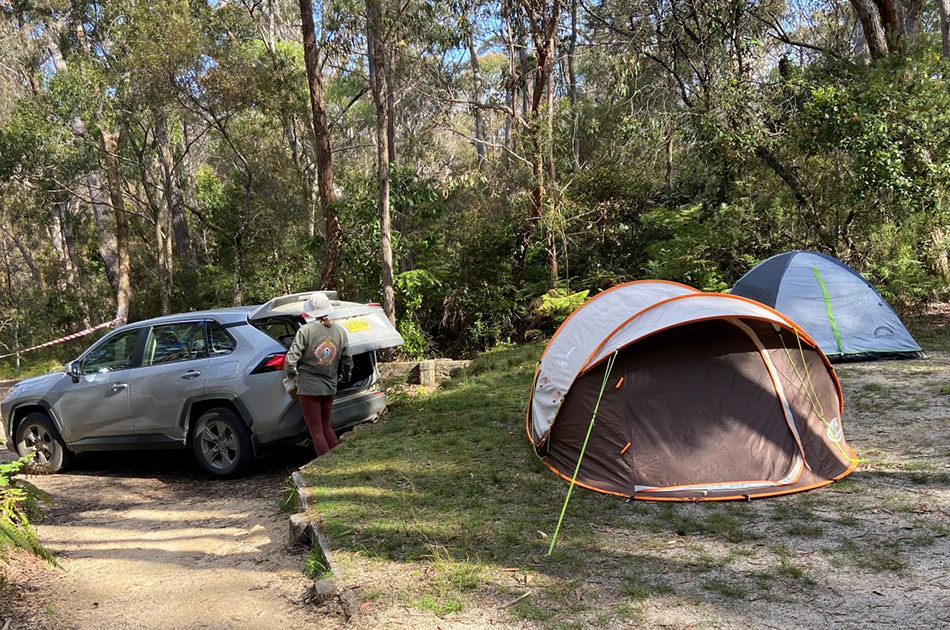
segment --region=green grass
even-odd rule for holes
[[[775,569],[775,574],[787,578],[809,582],[811,581],[807,576],[804,570],[794,563],[790,549],[784,544],[775,545],[774,551],[778,559],[778,563]]]
[[[290,513],[295,509],[298,499],[298,489],[291,479],[289,477],[285,482],[281,492],[281,496],[278,500],[277,508],[279,513]]]
[[[331,579],[333,575],[328,566],[322,552],[318,547],[314,547],[308,554],[305,561],[304,572],[309,577],[317,579]]]
[[[431,612],[441,617],[460,612],[463,608],[463,604],[459,599],[453,598],[445,600],[440,600],[432,596],[425,596],[419,599],[409,601],[410,605],[421,610]]]
[[[815,538],[820,537],[824,534],[824,529],[821,525],[805,523],[795,523],[786,529],[786,533],[790,536]]]
[[[844,540],[837,550],[843,560],[840,564],[844,566],[849,566],[871,572],[891,572],[900,573],[906,566],[900,556],[900,549],[896,543],[884,541],[873,545],[860,543],[850,540]]]
[[[733,599],[745,599],[748,595],[747,589],[742,585],[738,583],[721,579],[711,579],[703,582],[703,587],[707,590],[716,593],[724,598]]]
[[[528,621],[537,621],[542,622],[551,619],[557,613],[554,609],[540,605],[534,601],[529,597],[515,604],[511,609],[512,616],[518,619]]]

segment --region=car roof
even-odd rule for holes
[[[229,323],[241,321],[246,321],[247,315],[256,306],[239,306],[173,314],[166,315],[127,324],[126,327],[134,327],[199,319],[213,319],[222,323]]]
[[[228,307],[181,313],[171,314],[130,323],[120,328],[135,327],[200,319],[212,319],[222,323],[231,323],[243,321],[247,321],[248,314],[259,309],[261,305],[253,305],[249,306],[242,306]],[[339,310],[345,310],[357,307],[363,307],[367,305],[360,303],[334,300],[333,304]]]

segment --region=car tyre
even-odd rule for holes
[[[193,451],[200,465],[211,475],[222,478],[231,478],[241,476],[248,471],[253,461],[253,450],[250,431],[238,415],[230,409],[222,407],[210,409],[201,415],[195,425],[192,440]]]
[[[33,455],[33,459],[25,466],[25,471],[32,474],[49,474],[56,473],[67,467],[71,460],[72,456],[48,415],[39,411],[28,413],[17,425],[15,436],[15,445],[17,454],[22,457]]]

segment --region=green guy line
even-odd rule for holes
[[[833,314],[832,307],[828,291],[825,283],[817,267],[812,264],[811,268],[819,284],[822,291],[826,310],[826,313],[834,334],[838,351],[843,354],[843,349],[839,331],[837,327],[835,318]]]
[[[561,526],[564,518],[569,500],[578,475],[581,464],[596,418],[601,400],[615,360],[617,355],[616,349],[608,361],[605,374],[598,398],[594,408],[592,416],[575,469],[567,495],[560,514],[556,528],[552,537],[547,556],[551,556]]]

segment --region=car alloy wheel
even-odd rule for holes
[[[231,469],[240,454],[240,445],[237,437],[229,425],[223,421],[213,419],[204,421],[197,429],[196,435],[203,458],[208,465],[216,470],[225,471]]]
[[[33,463],[44,466],[49,466],[54,459],[59,446],[54,437],[48,429],[39,423],[29,423],[21,432],[21,438],[17,450],[19,454],[24,455],[33,454]]]

